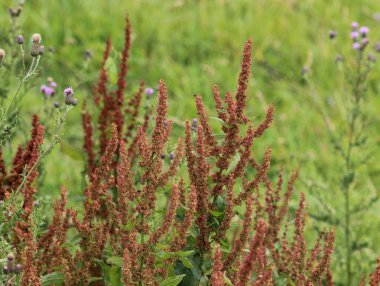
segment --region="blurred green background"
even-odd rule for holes
[[[275,176],[282,163],[287,171],[300,168],[300,179],[297,184],[297,190],[306,192],[311,218],[320,212],[322,208],[330,208],[339,220],[341,213],[341,193],[339,189],[339,180],[342,174],[342,166],[332,145],[321,112],[328,115],[330,127],[338,133],[346,118],[344,107],[351,90],[344,76],[355,56],[349,35],[351,22],[356,21],[370,28],[370,50],[380,39],[380,1],[274,0],[238,1],[216,0],[203,1],[81,0],[26,0],[20,20],[21,31],[26,37],[37,32],[42,34],[44,46],[53,48],[55,52],[47,52],[42,60],[39,77],[34,80],[35,85],[22,100],[22,120],[26,131],[29,123],[27,114],[43,113],[45,102],[38,88],[51,75],[60,87],[73,86],[81,103],[91,99],[91,87],[96,81],[106,38],[111,35],[113,46],[112,54],[116,56],[123,46],[124,17],[127,13],[131,19],[133,44],[129,63],[128,86],[129,95],[136,90],[140,80],[144,80],[148,86],[156,87],[158,79],[164,79],[168,85],[170,116],[177,122],[176,135],[182,136],[184,120],[195,117],[194,94],[202,95],[211,115],[214,116],[211,88],[215,82],[223,92],[235,90],[240,66],[241,52],[244,42],[251,36],[254,41],[254,61],[249,88],[248,113],[256,122],[262,119],[269,103],[273,103],[276,109],[274,124],[255,147],[255,153],[260,161],[266,146],[271,146],[273,155],[271,175]],[[380,182],[379,131],[379,63],[376,63],[370,76],[366,112],[373,121],[364,132],[370,140],[371,159],[358,173],[354,191],[357,202],[376,193]],[[60,184],[66,185],[74,201],[81,201],[83,161],[56,148],[46,160],[39,190],[48,199],[57,196]],[[379,203],[359,217],[353,228],[364,245],[358,253],[357,264],[361,271],[372,269],[374,260],[380,253],[377,243],[380,225]],[[79,107],[71,112],[65,131],[64,143],[79,151],[83,142]],[[19,1],[1,0],[1,27],[9,26],[8,8]],[[332,225],[311,219],[308,223],[309,230],[336,227],[339,241],[340,223]],[[339,36],[332,42],[329,38],[329,30],[336,30]],[[338,255],[334,262],[335,269],[341,269],[343,264]],[[335,61],[337,55],[343,55],[345,61],[339,65]],[[92,54],[92,59],[85,59],[84,55],[87,50]],[[54,120],[45,117],[46,124],[54,124]],[[14,146],[8,146],[9,154],[15,152]],[[316,237],[311,230],[307,236]]]

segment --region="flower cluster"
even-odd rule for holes
[[[369,41],[368,37],[369,29],[368,27],[363,26],[359,28],[359,24],[357,22],[353,22],[351,25],[352,30],[351,34],[351,38],[353,41],[353,49],[356,50],[364,50],[367,45],[368,45]]]
[[[65,104],[68,105],[76,106],[78,104],[78,100],[75,98],[74,97],[74,91],[72,87],[66,87],[63,92],[65,99]]]
[[[40,91],[44,94],[46,98],[53,97],[51,96],[55,95],[57,86],[58,86],[56,82],[50,77],[48,77],[47,82],[47,84],[44,84],[40,86]]]

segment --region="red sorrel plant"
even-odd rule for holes
[[[269,174],[271,151],[267,148],[261,162],[252,151],[253,142],[258,140],[272,123],[275,108],[270,105],[263,121],[255,125],[245,114],[247,87],[250,74],[252,41],[248,40],[244,47],[242,66],[236,94],[227,93],[222,97],[217,86],[213,88],[216,110],[224,135],[217,137],[210,126],[201,96],[195,97],[199,120],[185,123],[185,139],[178,139],[176,151],[169,164],[161,157],[171,135],[172,123],[168,118],[168,93],[164,81],[159,82],[158,102],[153,127],[148,129],[150,110],[146,111],[140,126],[137,126],[142,89],[128,101],[124,100],[127,59],[130,42],[130,28],[127,20],[125,47],[122,54],[118,84],[114,89],[107,80],[109,75],[105,65],[110,49],[110,40],[108,40],[99,82],[95,91],[95,105],[101,109],[95,134],[90,111],[84,110],[83,117],[85,139],[84,148],[88,156],[88,182],[85,188],[83,211],[67,209],[67,191],[62,187],[60,200],[55,201],[53,221],[42,233],[30,231],[37,226],[31,215],[25,229],[15,231],[22,238],[20,254],[24,269],[20,285],[40,285],[48,281],[69,286],[80,285],[306,285],[334,285],[330,267],[330,261],[334,246],[334,231],[321,233],[314,246],[310,248],[304,237],[305,219],[305,197],[301,192],[298,209],[294,213],[289,204],[297,174],[293,172],[284,189],[284,171],[280,172],[277,183],[272,183]],[[375,284],[378,278],[377,270],[370,278]]]

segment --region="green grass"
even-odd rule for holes
[[[123,40],[124,17],[127,12],[133,27],[133,41],[128,78],[130,94],[135,89],[142,78],[148,86],[155,87],[159,79],[164,79],[168,86],[171,117],[180,123],[195,116],[194,94],[200,94],[209,108],[213,107],[211,87],[216,82],[223,92],[235,90],[240,61],[242,45],[249,36],[255,40],[253,73],[249,88],[249,111],[256,123],[263,117],[266,106],[273,102],[276,108],[275,122],[257,148],[256,154],[260,155],[266,146],[271,146],[273,153],[273,170],[277,171],[282,163],[289,170],[299,167],[301,176],[297,190],[306,192],[311,212],[317,212],[321,206],[317,199],[317,193],[337,208],[337,218],[340,214],[341,194],[338,187],[342,168],[329,141],[328,133],[318,110],[318,104],[327,112],[337,133],[345,118],[344,107],[350,92],[345,83],[343,71],[338,69],[333,61],[339,52],[348,59],[354,56],[349,37],[350,23],[354,20],[371,28],[370,37],[373,43],[380,39],[380,22],[373,21],[373,14],[380,10],[380,3],[376,1],[297,1],[285,0],[229,1],[225,0],[195,1],[183,1],[63,0],[57,1],[35,0],[27,1],[22,17],[22,26],[25,36],[37,32],[42,33],[44,45],[54,47],[56,53],[47,53],[42,62],[41,73],[33,92],[28,93],[23,99],[23,114],[41,112],[43,101],[38,92],[38,85],[51,75],[61,86],[73,86],[81,102],[90,98],[90,87],[95,81],[106,38],[110,35],[114,44],[114,57],[121,48]],[[39,187],[43,195],[55,197],[61,184],[66,185],[73,196],[79,200],[83,185],[82,179],[83,161],[74,160],[57,149],[45,161],[46,172],[41,180],[45,183]],[[359,179],[354,189],[363,194],[380,185],[380,177],[378,120],[379,98],[379,64],[371,75],[367,114],[376,119],[366,131],[374,150],[373,157],[358,175]],[[79,150],[82,144],[82,133],[79,108],[71,112],[65,131],[65,143]],[[362,240],[376,245],[380,219],[377,205],[362,218],[369,230],[360,223],[356,226],[359,233],[366,234]],[[362,250],[363,268],[380,253],[380,246]],[[93,61],[84,62],[83,53],[87,48],[93,52]],[[331,28],[338,31],[338,38],[333,42],[328,39],[328,32]],[[2,23],[6,22],[5,10],[12,1],[2,1]],[[310,72],[304,78],[300,72],[305,65]],[[184,131],[179,125],[175,133],[181,137]],[[315,224],[314,220],[308,220],[311,229]],[[23,124],[27,126],[27,116],[23,116]],[[337,229],[339,242],[340,228],[338,224]],[[14,152],[14,146],[7,149]],[[340,267],[337,260],[335,266]]]

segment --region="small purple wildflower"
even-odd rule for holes
[[[351,26],[353,30],[357,30],[359,26],[358,22],[352,22]]]
[[[357,40],[359,37],[359,32],[357,31],[352,31],[351,33],[351,37],[354,41],[358,41]]]
[[[332,30],[330,31],[329,32],[329,37],[331,40],[335,38],[337,36],[337,32]]]
[[[45,88],[43,92],[46,96],[51,96],[55,94],[55,89],[50,87],[45,87]]]
[[[48,88],[48,86],[44,84],[42,86],[41,84],[40,91],[43,93],[45,93],[46,88]]]
[[[364,26],[360,28],[360,34],[363,36],[361,37],[366,37],[369,32],[369,28]]]
[[[154,94],[154,89],[150,87],[149,87],[145,89],[145,94],[150,97],[150,96]]]
[[[359,50],[361,46],[359,43],[355,42],[353,45],[353,49],[355,50]]]
[[[75,95],[74,94],[74,92],[72,87],[68,87],[66,88],[65,88],[63,92],[66,97],[69,96]]]
[[[172,160],[174,159],[174,153],[171,152],[169,155],[169,159]]]
[[[49,83],[50,87],[55,88],[58,86],[56,82],[52,81]]]

